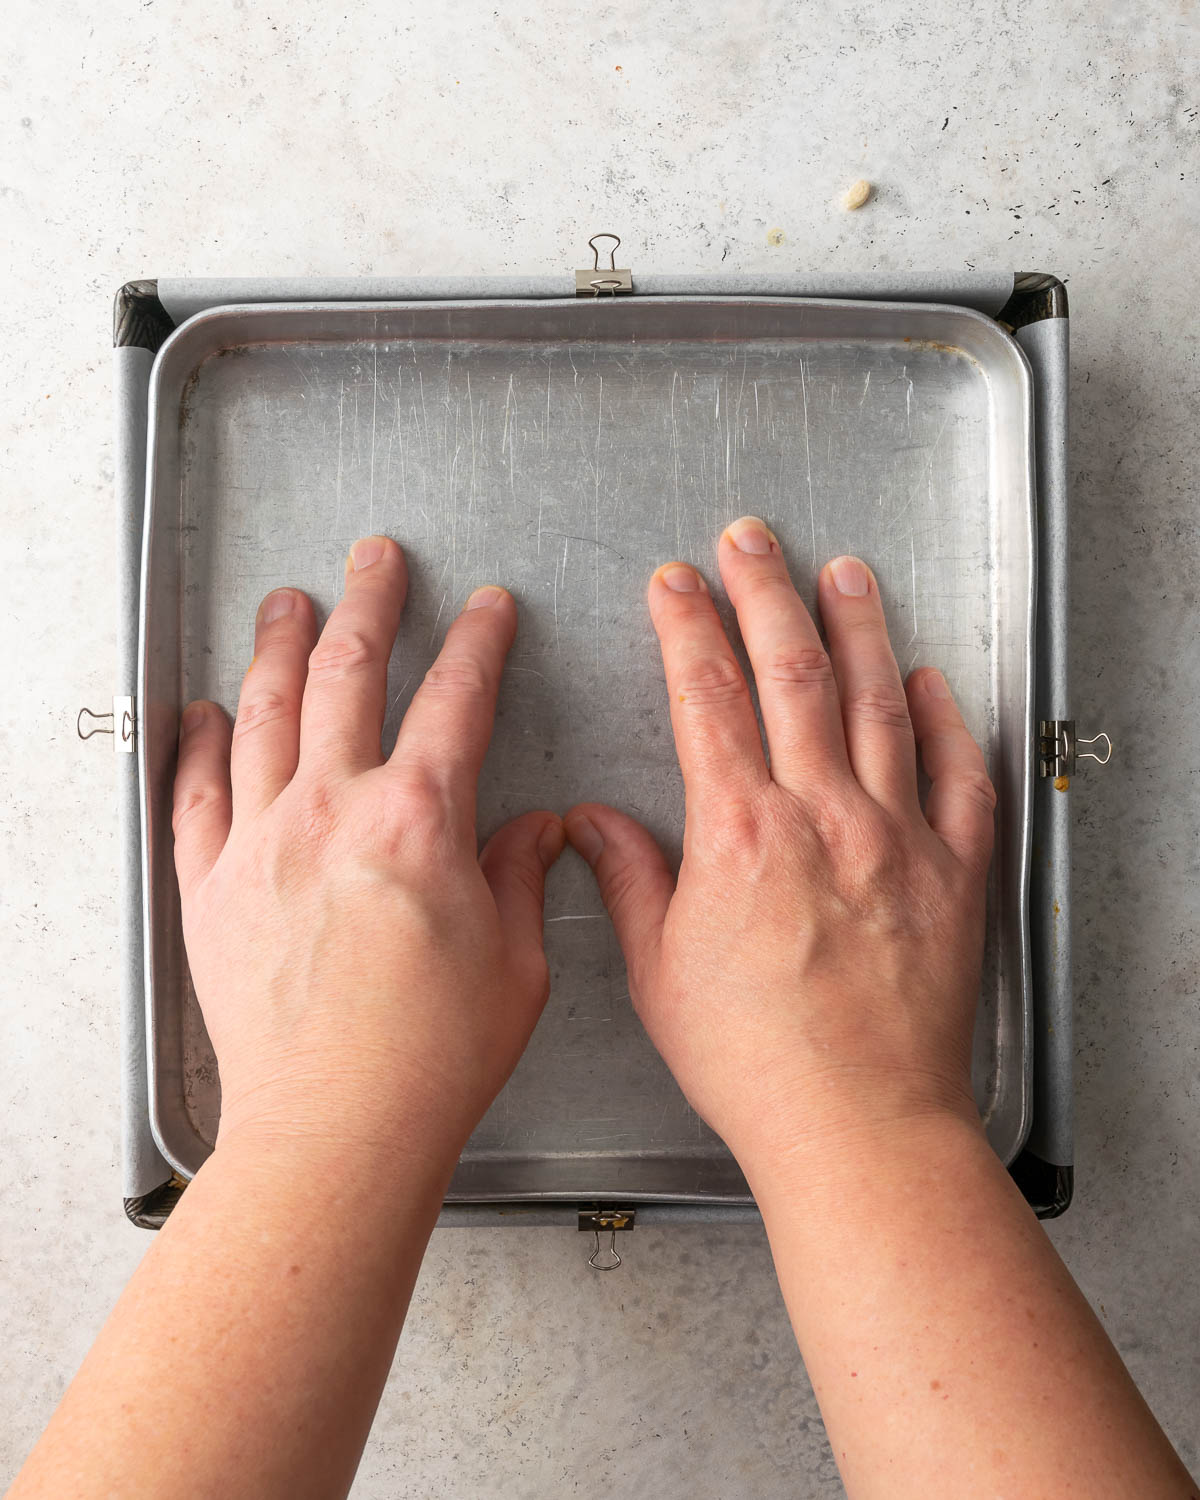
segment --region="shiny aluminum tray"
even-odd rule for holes
[[[234,709],[260,596],[284,582],[308,589],[322,613],[337,599],[348,544],[377,529],[400,539],[410,559],[411,594],[391,667],[386,744],[465,595],[481,582],[503,581],[518,597],[521,620],[479,794],[480,834],[523,809],[601,798],[632,811],[677,853],[683,805],[656,645],[644,605],[645,580],[657,562],[680,556],[714,574],[715,537],[745,511],[767,515],[810,603],[818,567],[833,554],[856,551],[876,568],[901,669],[932,662],[946,670],[999,790],[998,839],[974,1060],[976,1095],[997,1153],[1011,1162],[1030,1128],[1032,1063],[1028,893],[1034,746],[1035,511],[1030,367],[1016,341],[994,320],[964,307],[780,298],[661,296],[578,300],[264,304],[200,311],[163,343],[150,377],[149,472],[141,602],[140,731],[150,1119],[160,1151],[183,1178],[194,1174],[212,1147],[220,1107],[216,1067],[189,983],[173,872],[169,809],[177,715],[186,700],[207,695]],[[553,996],[524,1060],[463,1154],[450,1202],[750,1202],[730,1154],[689,1108],[633,1016],[619,951],[588,870],[568,851],[550,878],[546,917]]]

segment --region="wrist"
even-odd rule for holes
[[[765,1128],[757,1128],[734,1152],[758,1203],[763,1207],[779,1198],[815,1202],[825,1197],[844,1197],[863,1187],[869,1194],[882,1172],[892,1181],[907,1175],[924,1178],[938,1166],[976,1158],[995,1161],[973,1101],[881,1110],[863,1109],[818,1115],[810,1107],[793,1115],[780,1114]]]
[[[351,1187],[360,1182],[387,1190],[401,1180],[422,1191],[436,1191],[440,1203],[467,1137],[451,1123],[434,1119],[407,1117],[400,1108],[383,1117],[328,1103],[320,1107],[223,1111],[213,1160],[257,1166],[267,1173],[285,1173],[318,1181],[325,1177]]]
[[[303,1054],[274,1065],[264,1079],[261,1068],[248,1075],[231,1060],[228,1083],[222,1061],[222,1097],[217,1149],[234,1139],[256,1141],[261,1148],[293,1158],[306,1156],[360,1158],[385,1168],[388,1162],[422,1162],[437,1170],[451,1172],[477,1120],[471,1101],[451,1077],[440,1076],[409,1059],[363,1047],[346,1054],[346,1048],[328,1047],[319,1058]]]

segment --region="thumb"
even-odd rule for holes
[[[581,804],[571,809],[564,819],[567,839],[591,867],[620,943],[632,983],[638,987],[657,957],[665,918],[675,889],[675,880],[653,836],[632,818],[604,804]]]
[[[492,893],[508,944],[518,963],[527,963],[532,956],[541,959],[543,951],[543,918],[545,875],[564,848],[563,821],[555,814],[543,810],[525,814],[506,823],[493,834],[479,855],[479,865]]]

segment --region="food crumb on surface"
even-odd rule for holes
[[[849,211],[857,210],[866,204],[871,196],[873,189],[872,184],[865,179],[859,179],[846,190],[842,200],[842,207]]]
[[[1066,776],[1060,776],[1055,778],[1053,785],[1055,790],[1060,792],[1064,792],[1069,788],[1070,782],[1070,778]]]

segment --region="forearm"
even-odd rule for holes
[[[236,735],[217,704],[193,702],[181,717],[172,825],[189,970],[220,1069],[222,1137],[123,1296],[12,1492],[17,1499],[114,1496],[277,1499],[330,1498],[347,1493],[392,1359],[422,1255],[462,1144],[515,1065],[549,993],[542,932],[544,874],[563,848],[562,822],[551,812],[529,812],[505,824],[478,850],[473,808],[505,657],[516,630],[516,603],[503,588],[477,588],[448,632],[436,666],[413,696],[395,749],[385,763],[379,736],[407,576],[401,548],[379,535],[357,541],[345,565],[345,591],[318,638],[313,603],[296,589],[274,589],[255,616],[253,664],[242,685]]]
[[[260,1140],[248,1135],[224,1142],[192,1183],[132,1279],[11,1493],[12,1500],[70,1496],[79,1500],[127,1492],[134,1463],[140,1497],[330,1498],[348,1491],[385,1381],[423,1254],[453,1163],[453,1152],[427,1157],[365,1152],[343,1144]]]
[[[868,1139],[773,1165],[765,1159],[747,1170],[762,1210],[791,1318],[851,1500],[958,1497],[969,1494],[1018,1494],[1024,1497],[1193,1497],[1197,1494],[1090,1309],[1010,1179],[973,1124],[940,1119],[894,1139]]]

